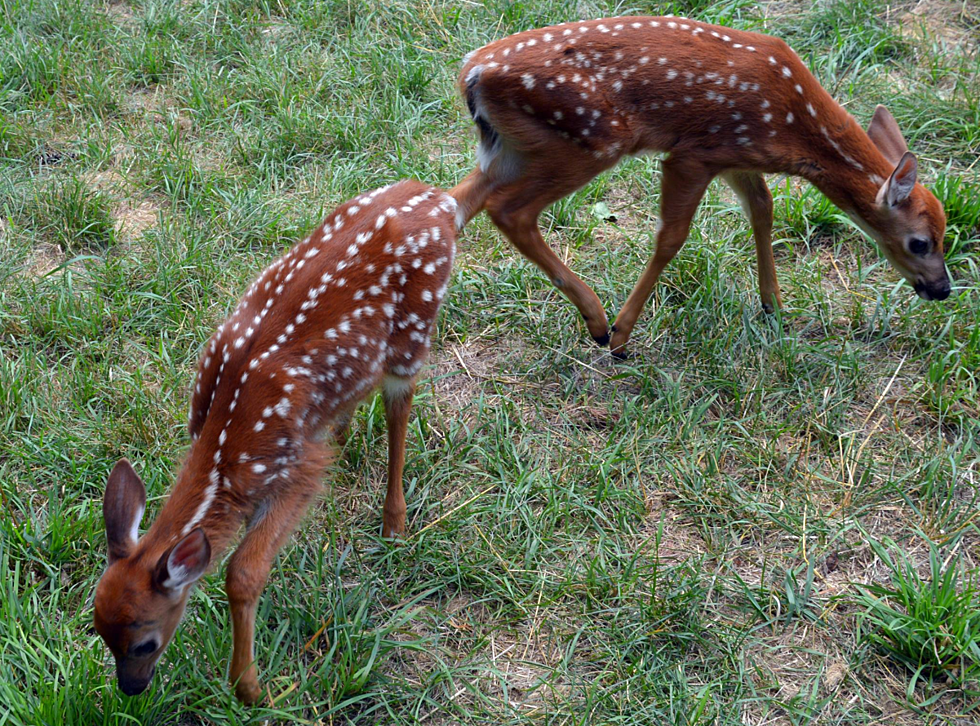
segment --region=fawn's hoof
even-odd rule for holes
[[[601,318],[601,331],[597,334],[594,330],[595,326],[590,322],[590,318],[583,313],[582,312],[582,317],[586,324],[590,334],[590,335],[599,347],[604,347],[608,345],[610,338],[610,333],[605,315],[603,314]]]
[[[258,702],[262,696],[262,689],[260,684],[256,681],[247,682],[240,680],[235,689],[236,697],[243,703],[247,705],[252,705]]]
[[[382,535],[384,539],[399,541],[404,541],[405,537],[406,527],[404,517],[388,519],[387,517],[383,525]]]
[[[396,532],[395,531],[383,530],[383,539],[386,540],[387,544],[394,546],[401,546],[406,543],[406,539],[404,535],[404,530]]]
[[[626,346],[628,339],[628,335],[622,335],[616,325],[613,325],[611,329],[612,337],[610,343],[610,351],[613,357],[620,361],[624,361],[629,359],[630,355],[627,350]]]

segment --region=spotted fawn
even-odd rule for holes
[[[457,83],[479,130],[478,166],[458,188],[458,217],[464,221],[486,208],[493,222],[522,254],[538,265],[581,312],[593,338],[621,356],[637,319],[660,274],[685,242],[693,215],[710,181],[718,175],[736,192],[753,228],[763,306],[769,311],[781,304],[771,245],[772,198],[763,173],[795,174],[810,181],[878,243],[886,257],[924,299],[944,300],[951,292],[943,255],[945,216],[940,202],[917,181],[917,164],[891,114],[879,105],[866,133],[824,89],[785,42],[772,37],[675,17],[622,17],[570,23],[524,32],[491,43],[466,57]],[[616,164],[625,155],[662,151],[661,223],[656,233],[656,250],[610,330],[600,300],[544,242],[536,220],[543,209]]]
[[[456,242],[455,201],[449,194],[414,181],[405,181],[350,200],[333,212],[316,231],[267,268],[249,288],[229,319],[213,334],[200,359],[189,415],[190,449],[162,511],[141,538],[139,528],[146,501],[145,487],[127,460],[119,461],[109,476],[103,505],[108,545],[108,566],[95,591],[95,626],[115,657],[120,689],[130,696],[144,691],[181,618],[192,586],[231,544],[244,524],[247,530],[227,565],[226,585],[235,640],[229,676],[241,701],[253,702],[261,696],[252,646],[256,608],[274,558],[317,494],[334,445],[329,432],[345,426],[355,405],[380,386],[388,425],[388,486],[383,515],[383,534],[390,538],[404,533],[406,509],[402,486],[406,431],[417,376],[429,350],[435,320],[449,282]]]

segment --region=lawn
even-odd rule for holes
[[[473,0],[0,0],[0,724],[849,724],[975,724],[980,721],[980,528],[980,7],[974,2],[777,1],[599,2]],[[509,33],[570,19],[668,12],[782,36],[824,84],[864,126],[878,103],[888,104],[920,159],[920,176],[946,205],[950,299],[922,302],[848,218],[799,180],[773,177],[777,268],[786,307],[774,317],[760,312],[750,229],[728,188],[712,183],[685,247],[667,270],[630,341],[632,357],[622,364],[593,344],[575,309],[480,216],[462,233],[454,278],[410,426],[405,481],[410,532],[396,547],[380,538],[386,452],[383,407],[374,397],[361,407],[323,497],[279,557],[260,605],[256,650],[267,699],[253,710],[238,705],[225,681],[232,641],[221,568],[203,580],[147,694],[129,700],[116,689],[111,657],[92,628],[92,592],[106,562],[100,497],[115,460],[129,457],[149,487],[148,519],[159,509],[188,443],[185,421],[197,355],[254,276],[350,196],[407,176],[450,187],[474,165],[475,132],[453,85],[464,53]],[[652,251],[659,193],[658,159],[630,159],[555,206],[541,218],[547,240],[616,315]]]

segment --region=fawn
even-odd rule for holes
[[[890,262],[925,300],[944,300],[951,292],[943,255],[945,216],[940,202],[917,181],[917,164],[890,112],[878,105],[867,132],[826,92],[786,43],[772,37],[674,17],[622,17],[569,23],[523,32],[494,42],[466,56],[457,85],[479,130],[478,167],[457,187],[458,217],[464,222],[486,207],[493,222],[525,257],[536,263],[579,309],[594,340],[622,358],[631,331],[660,274],[685,242],[693,215],[710,181],[718,175],[735,190],[753,228],[763,307],[781,306],[771,244],[772,198],[762,173],[789,173],[809,180],[877,242]],[[656,250],[610,330],[597,294],[569,270],[543,239],[536,220],[545,207],[576,190],[625,155],[647,152],[667,152],[662,164],[661,222],[656,234]]]
[[[249,704],[261,697],[252,647],[256,607],[275,556],[320,489],[320,481],[332,449],[320,436],[328,426],[344,429],[354,406],[376,387],[381,386],[388,428],[388,487],[384,505],[383,535],[391,538],[404,532],[406,509],[402,486],[406,431],[417,375],[427,355],[437,313],[446,291],[455,250],[455,201],[449,194],[414,181],[404,181],[353,199],[335,210],[313,234],[267,268],[250,287],[230,318],[215,331],[201,358],[191,402],[189,428],[192,443],[170,495],[150,529],[140,538],[139,527],[146,500],[145,487],[126,459],[117,463],[109,476],[103,506],[108,544],[108,566],[98,585],[95,598],[95,627],[115,657],[120,690],[131,696],[147,688],[157,663],[183,614],[191,587],[228,546],[244,522],[247,531],[228,563],[226,584],[235,641],[229,676],[239,698]]]

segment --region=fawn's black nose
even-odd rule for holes
[[[920,297],[926,300],[944,300],[949,297],[951,290],[951,285],[947,276],[935,282],[925,283],[916,283],[914,286],[915,290]]]
[[[119,679],[119,685],[120,689],[126,696],[135,696],[140,694],[145,691],[149,684],[149,680],[137,679]]]
[[[136,675],[123,673],[117,666],[117,678],[120,690],[127,696],[135,696],[140,694],[147,689],[152,679],[155,669],[155,665],[149,669],[149,673]]]

